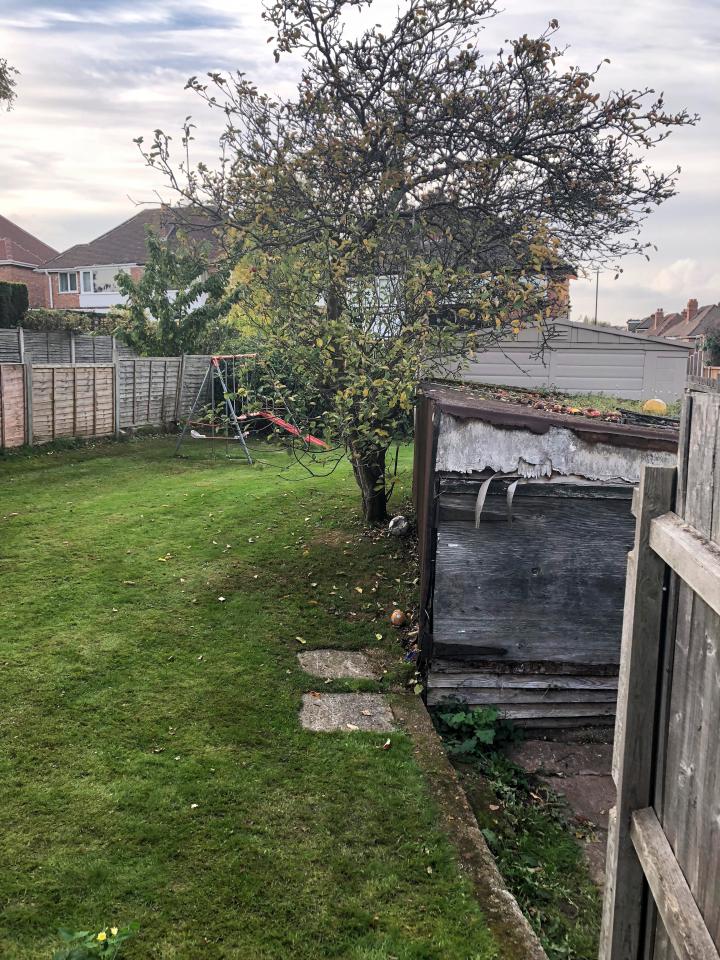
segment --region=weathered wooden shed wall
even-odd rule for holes
[[[427,673],[428,703],[435,704],[446,695],[457,695],[473,704],[495,704],[509,717],[525,724],[542,726],[612,723],[616,703],[626,557],[633,540],[632,494],[643,464],[672,465],[676,459],[677,433],[538,412],[516,404],[488,401],[461,390],[431,385],[421,390],[416,420],[417,447],[414,480],[421,563],[421,650]]]
[[[686,384],[688,359],[691,347],[655,337],[647,337],[618,330],[559,320],[555,322],[549,349],[538,355],[542,343],[536,329],[524,329],[517,338],[510,338],[484,352],[476,354],[470,363],[456,373],[459,380],[533,388],[553,388],[570,393],[603,393],[629,399],[645,399],[657,397],[667,401],[675,401],[681,397]]]

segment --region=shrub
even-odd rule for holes
[[[111,335],[116,332],[117,320],[106,315],[98,313],[56,309],[37,308],[27,311],[23,324],[28,329],[45,332],[62,331],[73,331],[85,333],[98,333]]]
[[[28,291],[26,284],[4,281],[0,281],[0,327],[15,327],[21,325],[29,306]]]
[[[716,332],[711,332],[705,336],[704,347],[708,354],[709,364],[713,366],[720,365],[720,334]]]

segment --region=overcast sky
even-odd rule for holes
[[[170,197],[158,175],[145,168],[132,139],[157,127],[173,132],[189,113],[199,122],[196,158],[210,159],[218,131],[212,116],[183,85],[188,76],[216,69],[242,69],[263,89],[289,91],[298,65],[285,58],[276,66],[266,40],[271,30],[260,20],[261,0],[63,0],[0,0],[0,54],[20,70],[17,102],[12,112],[0,114],[0,212],[59,249],[89,240],[132,215],[134,203]],[[693,295],[703,304],[720,300],[719,218],[720,214],[720,0],[505,0],[504,12],[488,25],[482,43],[491,54],[506,37],[540,32],[553,16],[560,21],[559,42],[570,46],[568,59],[588,68],[609,56],[603,82],[608,88],[649,85],[665,91],[668,109],[685,107],[703,116],[700,125],[679,131],[653,153],[653,164],[664,169],[681,164],[679,195],[650,217],[643,235],[659,247],[650,263],[630,258],[619,281],[601,274],[599,320],[622,323],[630,316],[644,316],[658,306],[677,310]],[[572,283],[573,317],[594,313],[594,281]],[[372,19],[385,20],[397,4],[392,0],[375,0]]]

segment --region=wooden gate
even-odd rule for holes
[[[613,770],[619,796],[610,828],[600,960],[719,960],[720,931],[720,389],[714,384],[692,383],[684,403],[678,469],[645,467],[634,506],[637,523],[634,547],[629,555]]]

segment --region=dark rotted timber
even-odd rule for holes
[[[487,497],[479,529],[474,525],[474,496],[463,497],[468,519],[445,520],[442,497],[437,535],[433,639],[435,657],[462,656],[464,651],[510,661],[538,660],[594,664],[618,663],[619,655],[618,635],[621,627],[626,555],[632,545],[634,528],[629,489],[625,499],[594,498],[572,499],[516,494],[509,523],[504,496]],[[453,498],[453,507],[457,512],[459,497]]]

